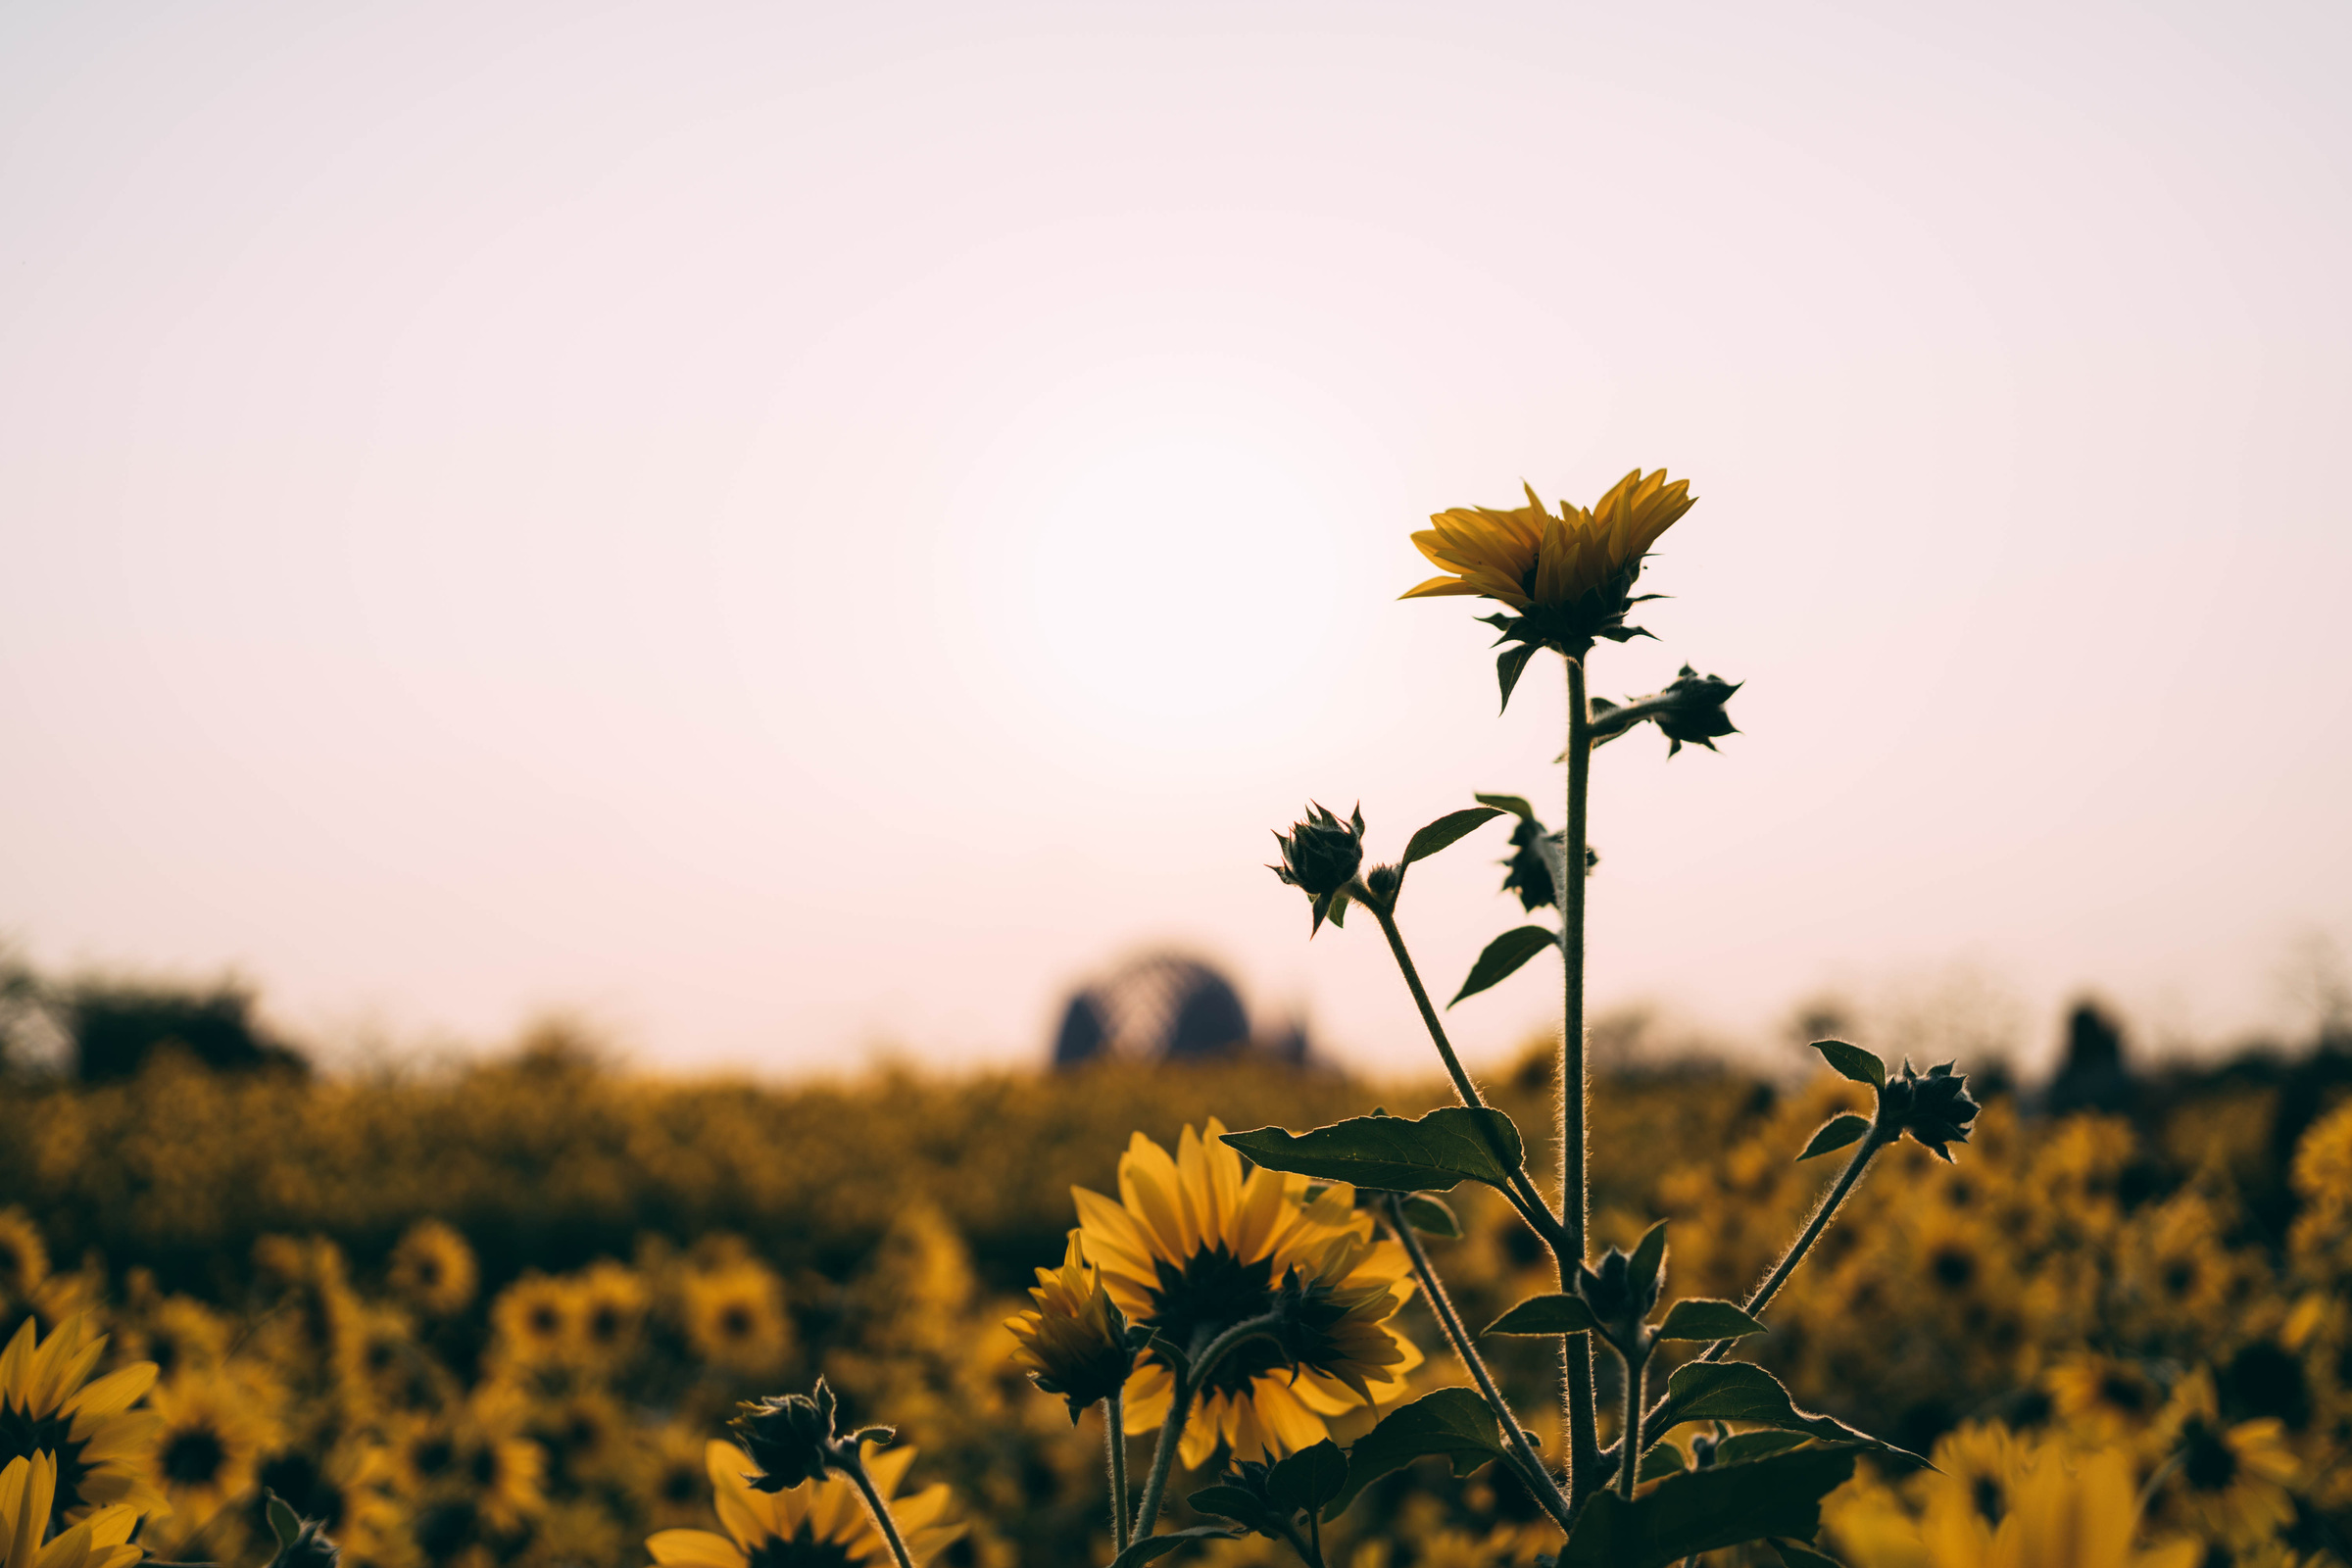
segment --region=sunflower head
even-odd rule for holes
[[[845,1475],[820,1476],[777,1492],[759,1491],[744,1475],[745,1451],[721,1440],[707,1446],[707,1467],[723,1534],[678,1528],[655,1533],[646,1543],[655,1564],[686,1568],[876,1568],[891,1561],[890,1550],[851,1479]],[[879,1495],[885,1500],[916,1564],[923,1564],[962,1533],[963,1527],[946,1519],[951,1497],[943,1483],[904,1496],[897,1492],[916,1453],[910,1446],[884,1452],[866,1445],[858,1457]]]
[[[1074,1426],[1085,1409],[1121,1391],[1133,1369],[1134,1353],[1129,1348],[1127,1320],[1102,1286],[1101,1271],[1086,1262],[1078,1233],[1071,1233],[1064,1261],[1059,1270],[1037,1269],[1038,1284],[1030,1293],[1037,1305],[1005,1320],[1005,1326],[1019,1344],[1014,1355],[1040,1390],[1064,1396]]]
[[[473,1251],[458,1231],[439,1220],[425,1219],[409,1228],[394,1251],[390,1278],[394,1288],[430,1315],[448,1316],[463,1310],[473,1299],[479,1276]]]
[[[1881,1096],[1880,1112],[1882,1124],[1892,1129],[1894,1137],[1906,1132],[1949,1164],[1948,1144],[1968,1142],[1970,1126],[1981,1108],[1967,1091],[1965,1075],[1955,1072],[1953,1063],[1938,1064],[1923,1075],[1915,1072],[1907,1058],[1900,1072],[1889,1076]]]
[[[1270,867],[1284,884],[1300,888],[1309,898],[1312,908],[1311,937],[1327,915],[1336,915],[1335,903],[1361,867],[1364,825],[1359,804],[1348,819],[1342,819],[1320,805],[1309,803],[1304,818],[1294,824],[1289,835],[1276,831],[1282,864]]]
[[[1514,648],[1500,659],[1505,704],[1519,671],[1538,647],[1548,647],[1580,660],[1599,637],[1621,642],[1645,633],[1625,623],[1641,563],[1654,541],[1694,504],[1686,479],[1668,483],[1664,469],[1645,474],[1636,468],[1587,510],[1562,502],[1556,515],[1526,486],[1528,505],[1519,509],[1458,508],[1432,515],[1432,528],[1414,533],[1412,542],[1445,572],[1406,591],[1404,598],[1469,595],[1496,599],[1519,613],[1486,617]]]
[[[57,1457],[45,1451],[10,1459],[0,1471],[0,1568],[123,1568],[141,1558],[141,1548],[126,1544],[138,1520],[136,1511],[126,1503],[108,1506],[52,1536],[48,1532],[62,1506]]]
[[[94,1334],[78,1314],[59,1324],[44,1341],[38,1337],[34,1320],[27,1318],[0,1354],[0,1462],[49,1453],[58,1514],[67,1521],[82,1521],[112,1503],[129,1503],[142,1515],[163,1505],[144,1462],[147,1446],[161,1420],[155,1411],[131,1408],[157,1381],[155,1363],[139,1361],[93,1380],[89,1377],[106,1348],[106,1337]]]
[[[741,1413],[731,1421],[760,1473],[745,1478],[756,1491],[772,1494],[823,1476],[828,1469],[847,1469],[845,1461],[862,1442],[886,1441],[895,1434],[890,1427],[872,1426],[844,1437],[839,1431],[837,1400],[823,1377],[817,1378],[811,1396],[790,1395],[766,1397],[740,1405]]]

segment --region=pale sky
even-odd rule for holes
[[[1261,867],[1303,800],[1363,806],[1380,855],[1479,788],[1557,800],[1562,693],[1548,658],[1499,720],[1480,606],[1394,599],[1428,572],[1407,536],[1440,507],[1595,494],[1631,466],[1668,466],[1702,498],[1649,564],[1655,641],[1598,655],[1596,691],[1645,692],[1686,662],[1746,681],[1723,754],[1666,759],[1653,731],[1597,758],[1592,975],[1599,1005],[1651,1003],[1725,1038],[1763,1038],[1825,985],[1887,1006],[1966,993],[2044,1046],[2066,998],[2095,988],[2168,1041],[2297,1026],[2293,966],[2352,935],[2344,433],[2352,406],[2352,11],[2340,5],[693,4],[12,4],[0,29],[0,931],[40,963],[248,976],[285,1026],[328,1041],[496,1041],[544,1008],[588,1014],[647,1063],[802,1071],[895,1052],[952,1064],[1035,1059],[1066,988],[1142,944],[1176,942],[1229,965],[1263,1017],[1298,1012],[1342,1060],[1387,1071],[1426,1050],[1371,929],[1307,936],[1305,904]],[[1416,871],[1403,922],[1445,991],[1519,910],[1495,893],[1498,827]],[[1469,1054],[1492,1062],[1547,1014],[1544,961],[1454,1014]]]

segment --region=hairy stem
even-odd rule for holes
[[[1588,1249],[1589,1190],[1588,1113],[1590,1097],[1585,1029],[1585,993],[1588,806],[1592,746],[1587,671],[1580,658],[1567,658],[1566,818],[1558,887],[1564,978],[1562,1042],[1559,1062],[1559,1224],[1566,1246],[1556,1250],[1562,1288],[1571,1293]],[[1575,1501],[1599,1484],[1597,1432],[1590,1335],[1577,1334],[1564,1337],[1562,1354],[1570,1494]]]
[[[1639,1456],[1642,1452],[1642,1403],[1647,1354],[1624,1354],[1625,1408],[1624,1427],[1621,1439],[1622,1451],[1637,1457],[1620,1465],[1618,1473],[1619,1494],[1629,1501],[1633,1498],[1639,1475]]]
[[[836,1461],[860,1493],[888,1545],[899,1568],[915,1568],[912,1559],[887,1505],[872,1483],[860,1456],[852,1446],[848,1453],[837,1457]]]
[[[1114,1554],[1124,1551],[1130,1543],[1129,1495],[1123,1392],[1114,1391],[1103,1401],[1107,1446],[1108,1475],[1114,1541]]]
[[[1501,1425],[1523,1471],[1522,1479],[1544,1510],[1565,1533],[1573,1520],[1569,1505],[1502,1396],[1412,1228],[1404,1217],[1401,1196],[1392,1195],[1387,1200],[1392,1227],[1405,1249],[1419,1284],[1456,1352]]]
[[[1173,1368],[1173,1393],[1167,1417],[1162,1424],[1131,1542],[1152,1536],[1155,1527],[1169,1474],[1172,1469],[1196,1393],[1226,1354],[1245,1343],[1271,1335],[1278,1319],[1270,1312],[1233,1325],[1212,1339],[1183,1366]]]
[[[1351,886],[1351,897],[1374,912],[1432,1040],[1462,1102],[1471,1108],[1484,1108],[1485,1102],[1452,1047],[1400,934],[1393,909],[1373,898],[1360,882]],[[1504,1194],[1527,1222],[1556,1253],[1564,1244],[1556,1225],[1524,1170],[1501,1147],[1491,1148],[1498,1162],[1511,1171],[1511,1188]]]

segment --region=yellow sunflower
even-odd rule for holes
[[[1079,1232],[1072,1231],[1060,1270],[1037,1269],[1038,1284],[1029,1292],[1037,1305],[1003,1321],[1018,1344],[1014,1355],[1043,1392],[1064,1396],[1074,1425],[1085,1408],[1122,1391],[1134,1361],[1125,1345],[1125,1321],[1102,1286],[1101,1270],[1086,1262]]]
[[[42,1234],[22,1208],[13,1205],[0,1211],[0,1300],[29,1301],[48,1277],[49,1261]]]
[[[254,1486],[257,1460],[280,1437],[270,1413],[276,1402],[248,1381],[218,1374],[186,1374],[157,1388],[151,1403],[159,1424],[151,1443],[151,1471],[162,1485],[177,1530],[201,1530],[221,1508],[245,1495]]]
[[[634,1348],[646,1304],[646,1287],[638,1273],[620,1264],[606,1259],[590,1266],[577,1280],[579,1310],[576,1324],[578,1360],[588,1369],[608,1376],[619,1368]]]
[[[394,1287],[431,1316],[450,1316],[462,1310],[472,1301],[478,1277],[474,1254],[460,1233],[441,1221],[429,1219],[415,1223],[403,1237],[393,1254],[390,1278]]]
[[[706,1447],[706,1464],[724,1534],[679,1528],[656,1533],[646,1543],[656,1564],[697,1568],[850,1568],[889,1563],[889,1547],[851,1480],[836,1473],[771,1494],[756,1491],[744,1477],[753,1466],[741,1447],[715,1439]],[[961,1535],[962,1526],[942,1521],[950,1501],[948,1488],[939,1483],[907,1497],[893,1496],[917,1451],[909,1446],[881,1451],[869,1443],[859,1449],[872,1484],[889,1506],[911,1556],[919,1564]]]
[[[1932,1455],[1935,1469],[1922,1474],[1916,1483],[1925,1502],[1925,1533],[1940,1542],[1945,1555],[1988,1554],[1996,1531],[2011,1511],[2018,1490],[2036,1457],[2034,1447],[2000,1424],[1967,1423],[1937,1442]]]
[[[1522,612],[1541,606],[1568,604],[1598,590],[1639,562],[1658,537],[1695,504],[1686,479],[1667,483],[1664,468],[1645,475],[1637,467],[1587,510],[1563,502],[1556,516],[1527,485],[1528,507],[1516,509],[1458,508],[1432,515],[1433,528],[1414,533],[1413,543],[1447,574],[1426,580],[1400,597],[1474,595],[1494,598]]]
[[[1396,1397],[1422,1353],[1389,1322],[1410,1294],[1409,1261],[1396,1242],[1374,1242],[1372,1216],[1354,1211],[1352,1189],[1335,1185],[1308,1202],[1306,1177],[1259,1168],[1245,1176],[1240,1155],[1221,1141],[1222,1124],[1211,1118],[1202,1136],[1186,1126],[1175,1157],[1138,1132],[1119,1164],[1120,1202],[1074,1187],[1084,1255],[1098,1265],[1110,1298],[1132,1323],[1149,1324],[1177,1345],[1198,1348],[1231,1326],[1266,1313],[1293,1270],[1304,1291],[1317,1344],[1285,1349],[1263,1340],[1243,1345],[1212,1370],[1186,1429],[1179,1454],[1189,1468],[1205,1463],[1221,1443],[1242,1459],[1280,1456],[1327,1437],[1326,1417]],[[1172,1370],[1155,1355],[1146,1354],[1124,1391],[1127,1431],[1152,1432],[1166,1418],[1174,1394]]]
[[[683,1325],[689,1346],[699,1358],[720,1367],[755,1375],[773,1371],[785,1359],[791,1341],[781,1283],[772,1270],[748,1257],[714,1267],[690,1271],[683,1280]]]
[[[158,1299],[146,1313],[122,1327],[119,1346],[125,1355],[155,1362],[161,1376],[217,1370],[229,1350],[233,1327],[222,1315],[190,1297],[174,1296]]]
[[[1932,1514],[1925,1534],[1931,1560],[1940,1568],[2195,1568],[2203,1553],[2197,1543],[2178,1541],[2144,1550],[2132,1545],[2139,1519],[2131,1456],[2114,1448],[2080,1456],[2071,1463],[2055,1449],[2044,1449],[2039,1458],[2017,1479],[2006,1515],[1987,1542],[1975,1529],[1976,1520],[1942,1522]],[[1965,1534],[1952,1526],[1966,1524]]]
[[[711,1491],[706,1461],[708,1441],[694,1425],[675,1421],[652,1434],[651,1451],[629,1471],[627,1479],[646,1517],[658,1525],[670,1526],[706,1517]]]
[[[490,1308],[499,1360],[521,1368],[546,1366],[567,1359],[574,1347],[581,1304],[576,1287],[565,1281],[533,1272],[523,1276],[500,1294]]]
[[[303,1518],[320,1520],[324,1532],[342,1547],[347,1562],[382,1562],[401,1555],[404,1511],[390,1494],[390,1454],[376,1443],[349,1438],[327,1449],[322,1458],[300,1446],[268,1457],[256,1467],[257,1491],[281,1496]],[[258,1536],[267,1528],[257,1501],[251,1534]]]
[[[59,1495],[59,1465],[46,1451],[13,1459],[0,1469],[0,1568],[120,1568],[139,1560],[141,1549],[126,1544],[137,1522],[137,1511],[126,1503],[107,1506],[44,1542]]]
[[[84,1317],[77,1315],[59,1324],[44,1342],[38,1339],[34,1322],[27,1318],[0,1354],[0,1462],[46,1451],[54,1456],[54,1501],[61,1518],[77,1523],[110,1504],[126,1503],[143,1515],[162,1504],[142,1463],[159,1419],[153,1412],[129,1408],[153,1386],[158,1370],[152,1362],[132,1363],[92,1382],[87,1378],[106,1348],[106,1337],[92,1334]]]
[[[2285,1442],[2282,1423],[2272,1417],[2226,1426],[2220,1420],[2211,1374],[2201,1369],[2177,1386],[2162,1424],[2177,1463],[2166,1491],[2184,1523],[2208,1539],[2233,1545],[2249,1545],[2266,1540],[2294,1518],[2294,1505],[2286,1489],[2299,1468]]]
[[[2165,1393],[2139,1363],[2080,1351],[2063,1358],[2043,1376],[2057,1414],[2071,1429],[2095,1446],[2133,1441],[2148,1432],[2165,1406]]]

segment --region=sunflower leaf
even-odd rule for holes
[[[1541,646],[1533,642],[1517,644],[1505,649],[1497,658],[1497,672],[1501,695],[1501,709],[1505,710],[1516,684],[1526,665]]]
[[[1255,1533],[1279,1540],[1283,1526],[1291,1522],[1287,1516],[1279,1520],[1268,1504],[1244,1487],[1229,1485],[1213,1485],[1189,1494],[1186,1501],[1196,1512],[1229,1519]]]
[[[1682,1451],[1674,1445],[1661,1443],[1642,1457],[1638,1479],[1642,1482],[1647,1482],[1661,1477],[1686,1471],[1689,1465]]]
[[[1925,1459],[1829,1417],[1800,1409],[1777,1377],[1754,1363],[1693,1361],[1677,1368],[1669,1378],[1667,1403],[1650,1430],[1662,1437],[1669,1426],[1688,1421],[1709,1420],[1748,1424],[1806,1434],[1837,1444],[1863,1446],[1913,1465],[1926,1465]],[[1776,1530],[1773,1534],[1809,1536],[1809,1530]]]
[[[1539,925],[1526,925],[1506,932],[1492,941],[1481,954],[1459,991],[1447,1004],[1448,1007],[1504,980],[1542,951],[1558,946],[1559,938],[1556,932]]]
[[[1530,820],[1534,819],[1536,814],[1532,806],[1524,797],[1502,794],[1475,793],[1473,798],[1483,805],[1493,807]]]
[[[1768,1458],[1669,1475],[1633,1501],[1605,1490],[1588,1501],[1557,1560],[1560,1568],[1666,1568],[1692,1554],[1768,1538],[1809,1538],[1819,1529],[1820,1499],[1851,1477],[1857,1457],[1851,1449],[1806,1449]]]
[[[1223,1141],[1261,1166],[1322,1180],[1396,1192],[1448,1191],[1466,1178],[1504,1189],[1524,1158],[1518,1130],[1506,1114],[1490,1107],[1445,1106],[1414,1119],[1386,1116],[1360,1117],[1296,1135],[1276,1126],[1222,1134]]]
[[[268,1522],[281,1551],[295,1542],[301,1531],[301,1520],[296,1511],[272,1491],[265,1493],[268,1499],[266,1511]]]
[[[1806,1434],[1795,1432],[1763,1430],[1730,1435],[1717,1444],[1714,1462],[1725,1464],[1759,1459],[1799,1446],[1812,1440]]]
[[[1138,1568],[1196,1541],[1240,1539],[1244,1534],[1225,1526],[1198,1526],[1154,1535],[1136,1542],[1114,1559],[1111,1568]]]
[[[1347,1485],[1349,1466],[1346,1455],[1333,1441],[1327,1438],[1277,1462],[1266,1478],[1266,1499],[1276,1507],[1298,1512],[1314,1512],[1338,1496]]]
[[[1821,1054],[1833,1070],[1851,1081],[1867,1084],[1883,1091],[1886,1083],[1886,1069],[1883,1060],[1875,1054],[1864,1049],[1839,1040],[1823,1040],[1812,1043],[1812,1048]]]
[[[1533,1297],[1517,1303],[1484,1329],[1481,1335],[1544,1336],[1561,1335],[1595,1330],[1598,1324],[1588,1304],[1578,1296],[1555,1293]]]
[[[1786,1568],[1844,1568],[1839,1561],[1808,1544],[1785,1539],[1773,1539],[1768,1544]]]
[[[1726,1340],[1765,1332],[1765,1326],[1731,1302],[1712,1298],[1684,1298],[1673,1303],[1658,1331],[1658,1338],[1685,1340]]]
[[[1405,865],[1435,855],[1503,812],[1501,808],[1490,806],[1481,806],[1453,811],[1425,825],[1411,836],[1399,865]]]
[[[1324,1510],[1325,1520],[1337,1519],[1365,1488],[1380,1478],[1425,1455],[1448,1458],[1455,1476],[1464,1478],[1492,1460],[1507,1458],[1496,1417],[1477,1393],[1464,1387],[1444,1388],[1389,1413],[1348,1451],[1347,1484]]]
[[[1872,1125],[1869,1119],[1848,1111],[1835,1117],[1820,1128],[1797,1158],[1801,1162],[1848,1146],[1865,1135]]]

